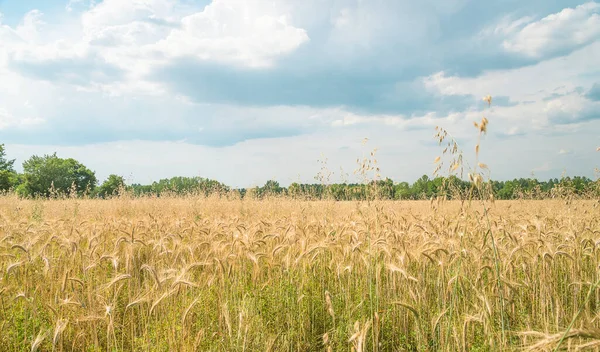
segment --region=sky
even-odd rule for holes
[[[478,131],[472,124],[485,116],[489,121],[487,134],[481,138],[479,161],[488,165],[494,180],[533,176],[542,179],[573,175],[592,177],[600,162],[600,58],[600,2],[541,0],[421,0],[0,0],[0,141],[18,166],[32,155],[52,154],[75,158],[93,170],[101,181],[111,174],[123,175],[129,183],[146,183],[173,176],[199,176],[215,179],[235,187],[257,186],[272,178],[284,185],[294,182],[314,182],[324,162],[334,182],[354,180],[358,161],[374,150],[383,177],[412,182],[424,174],[432,176],[436,158],[443,150],[434,137],[436,125],[446,129],[459,143],[465,159],[474,165]],[[491,108],[481,98],[492,95]]]

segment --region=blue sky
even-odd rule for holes
[[[101,0],[0,0],[0,141],[20,163],[33,154],[57,152],[60,156],[76,158],[96,171],[101,180],[111,173],[121,174],[131,182],[145,182],[177,175],[212,177],[234,186],[257,186],[274,177],[284,184],[296,181],[311,182],[320,169],[319,158],[327,158],[333,182],[352,177],[357,158],[376,147],[383,175],[398,181],[411,181],[434,170],[433,161],[440,151],[433,138],[435,125],[445,127],[461,142],[467,158],[471,158],[477,133],[472,124],[484,115],[490,120],[489,131],[482,144],[482,158],[496,179],[536,176],[541,178],[558,177],[563,173],[593,176],[600,159],[600,67],[600,3],[592,1],[514,0],[480,1],[470,0],[304,0]],[[481,97],[493,95],[493,106],[489,110]],[[365,147],[360,143],[365,137],[370,139]]]

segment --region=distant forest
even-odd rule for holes
[[[381,180],[370,180],[365,176],[362,183],[338,183],[328,184],[323,177],[316,177],[320,182],[309,184],[293,183],[287,187],[282,187],[276,180],[269,180],[261,187],[235,189],[215,180],[198,177],[175,177],[158,181],[148,185],[136,184],[126,185],[123,176],[111,175],[99,186],[95,173],[74,159],[62,159],[55,155],[33,156],[23,163],[23,173],[17,173],[14,169],[14,161],[6,158],[4,145],[0,144],[0,193],[15,193],[22,197],[34,197],[81,196],[105,198],[121,194],[129,194],[135,196],[173,196],[194,195],[260,199],[267,197],[284,196],[300,199],[360,200],[378,199],[391,200],[413,200],[440,197],[447,199],[457,199],[476,198],[483,195],[479,186],[479,192],[473,192],[473,183],[455,176],[430,178],[426,174],[413,183],[403,182],[395,182],[388,178]],[[534,178],[523,178],[506,181],[489,180],[482,183],[488,195],[492,195],[496,199],[539,199],[568,197],[593,198],[600,198],[600,181],[578,176],[540,181]]]
[[[380,199],[387,200],[421,200],[439,196],[448,199],[460,199],[468,197],[473,184],[454,176],[431,178],[425,175],[413,183],[403,182],[394,182],[388,178],[384,180],[372,181],[365,183],[305,184],[293,183],[287,187],[281,187],[277,181],[270,180],[260,187],[233,189],[216,181],[197,177],[176,177],[161,180],[150,185],[133,184],[127,187],[135,196],[167,194],[172,195],[197,194],[207,195],[216,194],[233,194],[237,197],[261,198],[275,196],[285,196],[301,199],[329,199],[341,201],[350,200]],[[485,183],[490,187],[495,199],[534,199],[561,198],[567,196],[574,196],[586,198],[595,198],[600,196],[600,182],[584,177],[575,176],[542,181],[532,178],[522,178],[509,181],[489,181]],[[472,197],[477,198],[480,194],[476,192]]]

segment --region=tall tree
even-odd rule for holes
[[[273,196],[271,195],[276,195],[282,192],[283,189],[282,189],[277,181],[272,180],[268,180],[263,187],[261,187],[259,192],[261,196],[268,195]]]
[[[19,176],[14,172],[9,171],[5,170],[0,170],[0,192],[4,192],[13,189],[19,182]]]
[[[6,157],[6,153],[5,149],[4,144],[0,144],[0,192],[3,192],[9,190],[18,184],[18,176],[15,171],[13,167],[15,160],[8,160]]]
[[[51,155],[35,156],[35,155],[23,163],[24,174],[23,177],[23,183],[19,188],[19,193],[28,196],[47,196],[51,195],[51,190],[61,194],[69,194],[73,191],[80,195],[95,188],[97,181],[95,174],[81,163],[71,158],[67,159],[58,158],[55,153]]]
[[[117,175],[111,174],[102,184],[98,189],[98,195],[103,198],[112,196],[118,194],[119,190],[125,186],[125,182],[123,177]]]
[[[14,159],[10,160],[9,161],[6,157],[6,153],[4,144],[0,144],[0,171],[5,171],[14,172],[14,168],[13,168],[15,160]]]

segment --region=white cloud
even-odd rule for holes
[[[591,101],[579,94],[570,94],[547,101],[544,111],[547,115],[550,123],[559,124],[573,124],[585,122],[594,119],[600,119],[600,102]]]
[[[337,109],[330,119],[332,127],[337,128],[356,126],[363,126],[378,127],[382,126],[391,128],[399,133],[417,129],[433,131],[436,126],[442,126],[452,130],[456,137],[472,136],[471,121],[475,121],[480,115],[475,111],[455,112],[444,115],[435,112],[431,112],[421,115],[413,115],[409,116],[403,115],[361,114],[354,113]]]
[[[566,91],[572,91],[579,87],[590,87],[596,82],[600,80],[600,75],[597,71],[597,59],[600,55],[600,41],[587,46],[564,57],[551,59],[529,66],[519,68],[484,72],[481,76],[473,77],[448,76],[445,72],[438,72],[423,79],[425,86],[431,91],[447,95],[471,94],[482,97],[489,94],[493,96],[510,96],[512,100],[521,101],[540,100],[554,93],[556,88],[561,87]]]
[[[254,1],[219,0],[211,3],[201,12],[184,17],[181,21],[181,28],[173,29],[167,38],[157,43],[155,48],[170,57],[181,57],[190,56],[203,60],[213,60],[240,64],[252,67],[263,67],[272,65],[277,57],[290,53],[309,40],[307,32],[288,23],[288,19],[285,14],[273,15],[266,14],[262,11],[264,2]]]
[[[97,4],[91,3],[90,8],[81,14],[81,22],[52,27],[54,31],[48,31],[39,11],[35,10],[28,13],[16,28],[0,24],[0,67],[11,65],[18,68],[27,67],[29,73],[42,74],[54,81],[58,79],[79,85],[81,89],[107,91],[113,94],[139,93],[156,95],[165,93],[164,89],[148,81],[146,76],[152,68],[185,57],[231,65],[251,67],[264,67],[274,65],[279,58],[291,53],[309,40],[308,32],[291,24],[291,17],[285,6],[273,7],[264,1],[240,2],[236,0],[216,0],[201,10],[170,0],[105,0]],[[123,74],[106,79],[105,72],[112,72],[115,68],[122,70]],[[81,81],[86,81],[87,87],[80,86]]]
[[[163,0],[105,0],[92,7],[87,11],[82,14],[82,24],[86,35],[93,36],[96,32],[101,31],[105,28],[113,26],[125,25],[138,20],[153,18],[165,19],[177,15],[177,11],[176,7],[177,1]]]
[[[0,131],[9,128],[18,128],[41,124],[45,122],[43,118],[35,117],[17,118],[4,108],[0,107]]]
[[[183,57],[193,57],[197,59],[253,67],[260,67],[272,65],[278,57],[291,53],[310,39],[305,30],[289,24],[289,15],[281,9],[270,9],[267,2],[261,1],[216,0],[200,11],[187,8],[173,1],[165,0],[137,0],[131,1],[105,0],[83,15],[82,20],[85,39],[92,45],[102,46],[107,61],[123,66],[131,67],[131,63],[142,60],[142,64],[163,63],[169,59]]]
[[[534,21],[534,17],[528,16],[522,17],[515,20],[513,16],[507,15],[509,16],[505,16],[495,25],[484,28],[478,35],[478,39],[485,39],[492,36],[508,36],[513,35],[518,32],[521,28]]]
[[[12,115],[9,115],[8,111],[5,110],[7,109],[1,108],[0,109],[0,130],[5,128],[11,125],[13,119]]]
[[[439,72],[423,78],[424,86],[431,92],[449,96],[469,94],[482,97],[486,95],[510,97],[510,101],[517,103],[504,106],[492,103],[492,108],[483,112],[490,121],[489,133],[498,133],[506,137],[518,137],[525,134],[546,133],[581,133],[584,124],[599,118],[600,104],[587,99],[582,93],[600,79],[600,74],[594,74],[600,52],[600,41],[589,45],[564,57],[544,61],[533,65],[520,68],[485,72],[477,77],[448,76],[445,72]],[[470,116],[470,120],[479,120],[480,116]]]
[[[380,124],[393,127],[402,128],[408,125],[408,118],[404,116],[400,115],[363,115],[350,112],[341,111],[337,110],[340,116],[331,122],[331,126],[336,127],[340,127],[356,125],[363,124]]]
[[[508,130],[506,134],[509,136],[515,136],[520,134],[520,130],[519,127],[515,126],[513,126]]]
[[[18,36],[24,40],[32,42],[39,40],[39,34],[40,28],[46,23],[42,19],[42,13],[37,10],[32,10],[25,15],[21,24],[18,25],[15,31]]]
[[[540,172],[547,171],[551,170],[551,166],[550,162],[546,162],[541,165],[533,168],[532,171],[535,172]]]
[[[560,54],[600,39],[600,4],[595,2],[589,2],[573,8],[566,8],[559,12],[530,23],[531,18],[523,18],[508,24],[502,23],[497,27],[497,31],[507,34],[508,38],[503,43],[504,50],[535,58],[540,58],[551,55]]]
[[[32,10],[26,14],[22,20],[14,29],[6,25],[0,27],[0,68],[6,67],[12,62],[17,62],[38,63],[64,59],[83,59],[90,54],[84,43],[71,40],[65,33],[60,33],[61,39],[53,39],[54,32],[46,30],[47,24],[42,20],[43,14],[37,10]]]
[[[330,2],[337,5],[343,4],[343,7],[331,5],[329,9],[331,29],[329,33],[326,51],[330,53],[335,49],[338,55],[343,57],[351,54],[355,56],[369,56],[371,50],[385,50],[390,46],[401,46],[405,48],[418,47],[430,38],[438,36],[440,27],[439,12],[451,12],[460,1],[424,1],[418,5],[411,1],[405,1],[399,0],[391,2],[354,0],[345,2]],[[395,60],[407,60],[403,57],[396,57]],[[436,2],[430,5],[429,2]]]

